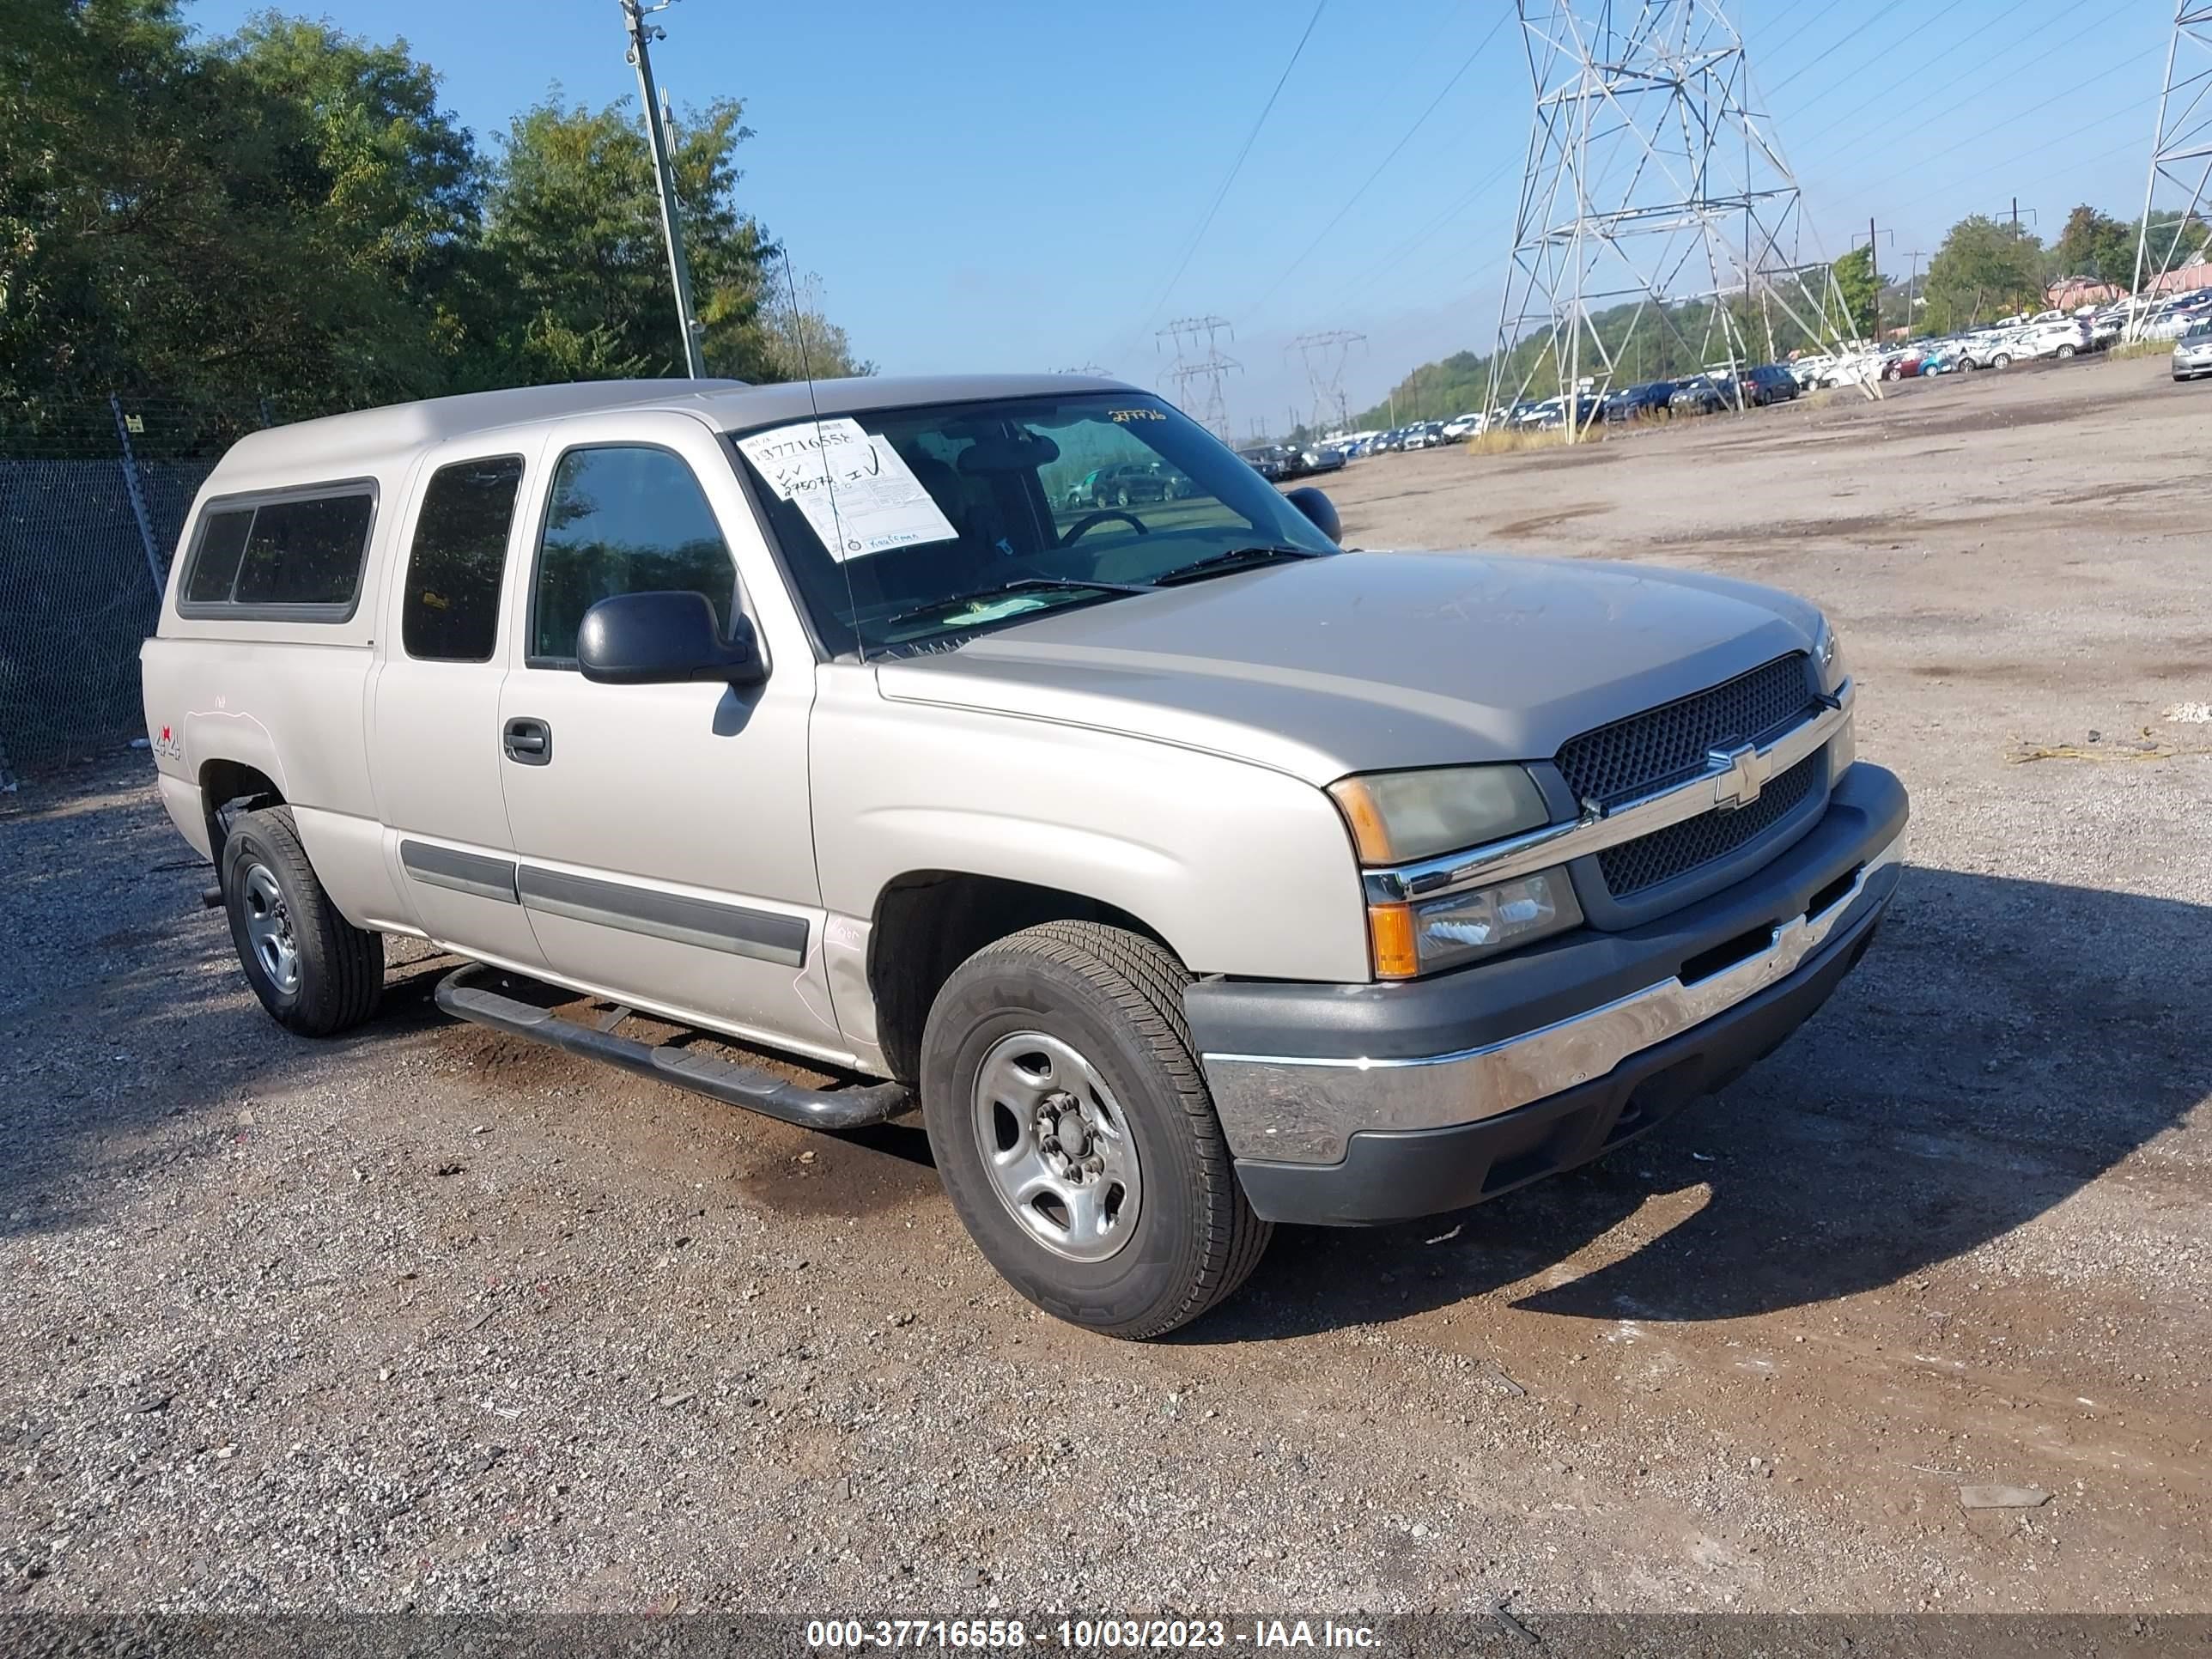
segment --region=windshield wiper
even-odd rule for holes
[[[1265,544],[1225,550],[1184,565],[1170,568],[1153,579],[1155,586],[1164,586],[1184,581],[1288,560],[1301,560],[1325,556],[1316,551],[1278,544]]]
[[[879,626],[887,629],[919,617],[987,603],[1000,597],[1037,589],[1140,594],[1154,591],[1150,585],[1039,575],[1019,577],[1001,584],[939,598],[900,610],[883,619]]]

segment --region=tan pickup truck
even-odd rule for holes
[[[1275,1222],[1382,1223],[1466,1206],[1618,1146],[1766,1054],[1819,1006],[1866,947],[1896,883],[1907,804],[1895,778],[1854,757],[1851,685],[1834,634],[1805,602],[1748,585],[1651,568],[1455,555],[1344,552],[1325,496],[1280,490],[1170,405],[1126,385],[1063,375],[817,383],[623,382],[488,393],[344,416],[254,434],[223,459],[197,501],[143,669],[161,797],[183,836],[211,859],[246,975],[271,1016],[307,1036],[358,1025],[377,1006],[386,933],[422,937],[467,960],[438,989],[448,1011],[791,1121],[837,1130],[920,1107],[951,1204],[991,1262],[1044,1309],[1103,1332],[1148,1337],[1195,1318],[1249,1274]],[[761,1048],[805,1058],[831,1085],[802,1089],[762,1067]],[[633,1012],[698,1035],[654,1042],[622,1032]],[[1158,480],[1102,505],[1085,478]]]

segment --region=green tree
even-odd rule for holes
[[[509,368],[525,380],[682,374],[683,363],[648,145],[629,100],[595,110],[547,100],[513,119],[487,200],[484,246],[511,308],[503,337]],[[781,374],[764,314],[775,245],[737,204],[735,150],[747,136],[737,100],[720,100],[675,122],[672,158],[708,372],[757,380]]]
[[[1855,337],[1871,340],[1879,331],[1880,285],[1872,246],[1856,249],[1832,262],[1831,271]]]
[[[1987,216],[1976,215],[1954,224],[1929,263],[1923,292],[1927,301],[1924,319],[1936,332],[1946,332],[2016,310],[2040,307],[2044,293],[2041,243],[2032,234],[2020,234]]]
[[[2049,275],[2054,278],[2087,275],[2104,282],[2124,285],[2132,281],[2137,242],[2136,226],[2106,215],[2087,204],[2074,208],[2051,249]]]
[[[434,111],[434,77],[398,49],[374,49],[325,32],[264,18],[235,40],[203,48],[190,40],[170,0],[44,0],[14,8],[0,38],[0,99],[9,137],[0,152],[0,390],[19,419],[123,390],[248,407],[267,394],[289,410],[316,412],[442,390],[424,319],[430,278],[422,249],[472,234],[466,142]],[[386,182],[373,192],[349,184],[370,173],[362,149],[381,154]],[[435,222],[409,258],[406,226]],[[408,153],[422,143],[444,151],[427,164]],[[434,212],[410,214],[423,195],[441,198]]]
[[[775,296],[764,317],[774,380],[842,378],[873,374],[875,367],[854,355],[846,330],[826,319],[822,301],[822,283],[818,274],[810,273],[799,280],[795,294],[788,282],[775,283]]]

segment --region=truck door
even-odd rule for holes
[[[507,573],[520,550],[519,514],[543,441],[523,444],[456,443],[432,451],[415,473],[397,580],[388,585],[378,670],[368,708],[370,766],[390,865],[420,927],[432,940],[446,948],[527,971],[541,964],[537,938],[520,904],[501,778],[496,724],[512,623]]]
[[[550,446],[535,548],[500,707],[501,769],[523,902],[552,975],[623,1000],[781,1045],[843,1054],[821,961],[823,921],[812,849],[806,752],[814,660],[792,649],[770,660],[765,682],[742,689],[715,683],[616,686],[586,681],[575,665],[576,631],[591,605],[621,592],[678,590],[702,592],[723,622],[747,614],[767,649],[789,633],[763,624],[732,550],[742,548],[759,582],[780,582],[720,440],[688,416],[611,415],[581,423]]]

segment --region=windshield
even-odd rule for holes
[[[942,648],[951,640],[1073,605],[1121,599],[1161,576],[1240,549],[1273,548],[1333,554],[1336,546],[1248,463],[1187,416],[1149,394],[1124,391],[914,407],[823,418],[820,432],[859,465],[831,469],[835,514],[779,466],[779,458],[817,433],[812,420],[734,436],[738,463],[748,473],[817,633],[833,653]]]

